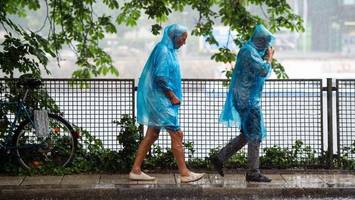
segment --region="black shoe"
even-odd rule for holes
[[[247,173],[246,176],[246,181],[251,182],[270,182],[273,180],[270,178],[265,176],[260,173]]]
[[[220,161],[217,156],[212,156],[210,159],[210,161],[212,164],[214,168],[218,173],[220,175],[223,177],[224,177],[223,166],[223,162]]]

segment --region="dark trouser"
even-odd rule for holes
[[[247,144],[248,144],[248,167],[251,173],[252,172],[259,172],[259,156],[260,142],[258,141],[252,141],[248,142],[246,138],[241,133],[240,135],[231,140],[228,144],[221,149],[217,155],[218,159],[223,162],[227,160],[234,154]]]

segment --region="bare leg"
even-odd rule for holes
[[[150,149],[152,144],[158,139],[160,130],[155,128],[149,127],[144,138],[141,142],[138,148],[133,166],[131,172],[135,173],[136,174],[140,174],[141,172],[141,166],[145,157],[147,153]]]
[[[184,152],[182,140],[183,138],[183,132],[179,130],[180,131],[174,131],[168,130],[169,133],[171,137],[172,143],[172,151],[175,158],[176,159],[179,170],[180,175],[183,176],[189,176],[190,174],[190,172],[186,165],[185,161],[185,157]]]

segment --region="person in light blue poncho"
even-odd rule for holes
[[[259,170],[259,150],[261,141],[266,135],[266,131],[262,114],[261,109],[260,101],[265,80],[271,74],[271,64],[273,57],[274,50],[271,48],[276,38],[262,25],[257,25],[251,37],[243,46],[239,51],[226,100],[219,121],[229,127],[234,126],[240,126],[241,134],[233,139],[214,156],[211,157],[211,161],[217,171],[223,176],[223,162],[229,158],[248,143],[248,164],[249,170],[246,176],[246,181],[266,182],[270,182],[271,179],[261,174]]]
[[[171,137],[172,143],[172,151],[177,162],[181,178],[181,182],[189,182],[196,181],[202,178],[205,174],[191,172],[186,166],[182,141],[183,137],[183,133],[180,128],[178,114],[182,96],[180,66],[178,60],[176,52],[185,43],[187,36],[187,28],[177,24],[168,25],[164,30],[164,34],[162,39],[155,47],[149,57],[145,65],[138,84],[137,101],[137,119],[138,123],[148,126],[146,134],[139,146],[133,166],[129,176],[130,180],[154,180],[155,178],[148,175],[141,171],[141,166],[144,159],[152,144],[157,140],[161,129],[167,130]]]

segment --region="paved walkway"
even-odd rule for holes
[[[150,174],[158,178],[157,180],[145,182],[139,181],[129,181],[127,174],[101,174],[79,175],[51,176],[28,176],[24,177],[6,176],[0,176],[0,200],[19,199],[93,199],[97,200],[102,199],[208,199],[265,199],[306,198],[336,198],[355,199],[355,173],[344,173],[323,172],[319,173],[279,173],[267,174],[274,180],[270,183],[258,183],[246,182],[243,174],[227,174],[224,178],[212,173],[208,174],[200,181],[188,184],[181,184],[177,174]]]

